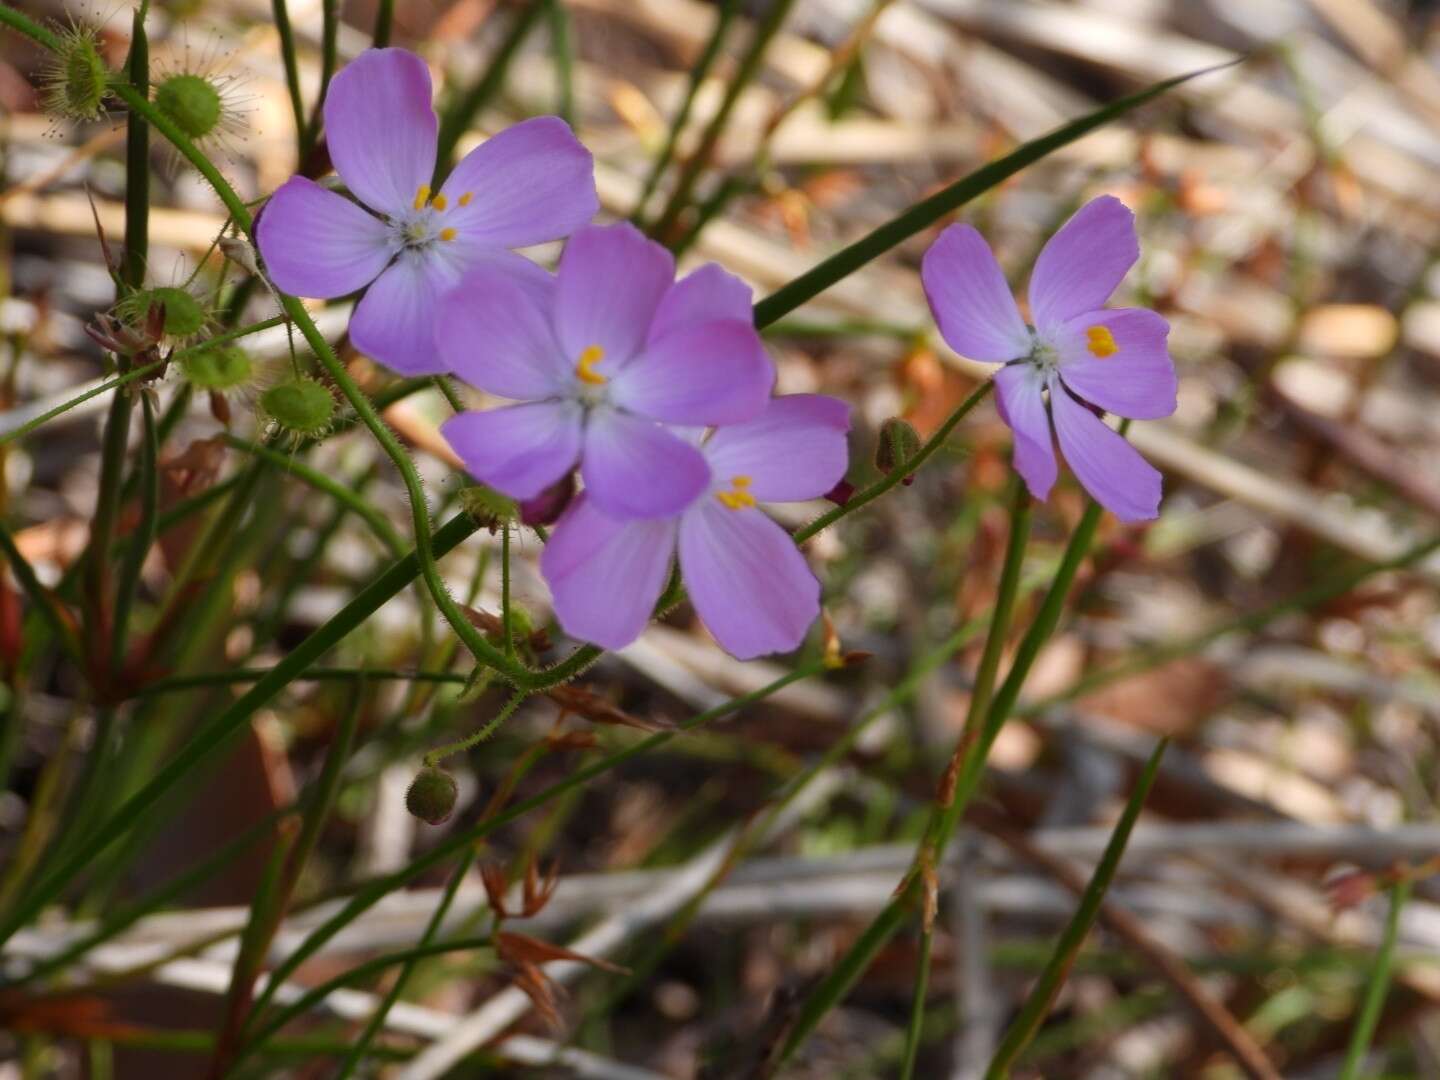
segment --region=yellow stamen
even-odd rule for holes
[[[607,377],[593,370],[595,365],[601,362],[605,355],[603,347],[596,344],[586,347],[581,353],[576,365],[575,371],[578,378],[583,382],[593,385],[602,385],[609,381]]]
[[[459,196],[458,203],[461,207],[468,206],[473,199],[473,193],[469,192],[465,192]]]
[[[436,195],[432,201],[432,204],[437,211],[444,211],[448,205],[446,196],[442,193]]]
[[[756,498],[747,490],[752,484],[751,476],[743,475],[732,476],[730,490],[716,492],[716,497],[727,509],[738,510],[756,506]]]
[[[1094,325],[1087,329],[1088,348],[1095,357],[1102,359],[1106,358],[1118,352],[1119,348],[1110,329],[1102,325]]]
[[[457,229],[448,227],[441,230],[438,237],[443,241],[450,241],[454,240],[457,234]]]
[[[429,197],[431,190],[430,186],[422,184],[418,187],[413,204],[413,209],[417,211],[423,209]]]

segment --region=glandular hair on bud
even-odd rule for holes
[[[438,825],[447,820],[453,812],[457,797],[457,783],[451,774],[433,766],[426,766],[417,773],[406,793],[406,808],[414,817],[433,825]]]
[[[913,426],[901,418],[893,417],[886,420],[881,426],[875,453],[875,465],[881,472],[888,474],[902,467],[919,453],[923,443]]]
[[[60,119],[79,122],[95,121],[104,115],[109,94],[109,72],[101,55],[98,37],[93,30],[78,23],[57,30],[58,46],[40,77],[42,107]]]
[[[305,437],[316,437],[328,431],[335,411],[335,402],[329,390],[317,380],[303,375],[269,388],[260,397],[261,408],[284,430]]]
[[[193,140],[199,140],[214,133],[222,122],[223,102],[221,91],[202,75],[184,72],[166,76],[154,89],[154,103],[161,112]]]
[[[183,375],[190,383],[205,390],[222,392],[249,385],[255,377],[256,365],[248,353],[238,345],[224,343],[205,347],[184,357],[180,364]]]
[[[486,486],[476,485],[464,488],[460,494],[460,505],[477,523],[494,533],[496,529],[504,527],[518,519],[520,511],[514,500]]]

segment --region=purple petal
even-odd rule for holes
[[[369,283],[384,269],[394,254],[387,225],[347,199],[306,178],[295,176],[276,190],[258,218],[257,241],[271,280],[280,291],[293,295],[327,299],[349,294]]]
[[[1030,363],[1005,366],[993,375],[997,390],[1001,416],[1014,432],[1013,460],[1015,467],[1025,481],[1033,497],[1044,502],[1057,477],[1057,465],[1054,453],[1050,422],[1043,395],[1045,387],[1044,378],[1039,369]]]
[[[346,186],[365,204],[393,217],[411,209],[421,186],[429,184],[435,167],[437,122],[431,103],[432,89],[428,69],[418,56],[402,48],[368,49],[342,69],[330,83],[324,106],[326,136],[330,158]]]
[[[557,117],[538,117],[513,125],[479,145],[462,159],[440,189],[446,200],[442,220],[469,242],[499,248],[523,247],[563,238],[592,219],[599,207],[593,175],[593,160],[589,151],[576,139],[568,125]]]
[[[674,331],[696,323],[718,320],[736,320],[746,323],[753,323],[752,290],[744,281],[711,262],[697,269],[670,287],[661,302],[650,327],[649,338],[653,341]]]
[[[713,498],[706,498],[685,514],[680,525],[680,560],[684,580],[697,613],[722,647],[740,660],[797,648],[819,613],[820,585],[789,536],[756,507],[729,509]]]
[[[1057,383],[1052,387],[1051,408],[1061,449],[1068,464],[1090,495],[1124,522],[1144,521],[1156,518],[1162,493],[1161,475],[1121,436],[1110,428],[1083,404],[1076,400]]]
[[[504,397],[520,400],[534,400],[566,394],[574,385],[573,364],[565,359],[552,331],[551,306],[534,287],[526,285],[498,265],[485,265],[466,274],[457,286],[442,297],[435,311],[435,336],[438,349],[446,368],[473,386]]]
[[[611,649],[621,649],[635,640],[644,629],[669,574],[677,527],[675,519],[648,521],[620,521],[602,514],[584,493],[575,500],[557,524],[541,555],[540,567],[553,595],[555,614],[568,635]]]
[[[1139,252],[1133,213],[1114,196],[1102,196],[1087,203],[1046,243],[1035,264],[1028,292],[1033,321],[1045,336],[1052,337],[1066,320],[1102,307],[1138,258]]]
[[[608,408],[592,410],[585,429],[582,474],[587,490],[601,511],[618,518],[656,518],[678,514],[705,490],[709,482],[709,470],[699,450],[653,422]]]
[[[442,260],[413,252],[404,252],[378,277],[356,306],[349,325],[350,338],[357,349],[394,371],[407,375],[439,373],[447,369],[435,344],[435,316],[441,296],[457,284],[458,274],[452,265]]]
[[[566,474],[574,465],[580,453],[583,416],[580,406],[572,402],[537,402],[482,411],[468,411],[457,414],[442,425],[441,432],[475,478],[515,499],[532,499]]]
[[[634,226],[624,223],[610,226],[588,226],[577,231],[568,242],[559,265],[556,330],[567,356],[577,358],[587,348],[598,345],[604,352],[601,371],[610,376],[641,350],[658,307],[674,278],[673,256],[662,246],[647,239]]]
[[[927,298],[941,333],[947,343],[960,354],[983,362],[1005,362],[1028,354],[1032,339],[994,255],[977,230],[970,225],[956,224],[945,229],[923,257],[921,275]]]
[[[773,399],[760,417],[718,429],[703,449],[716,484],[729,485],[737,475],[750,478],[748,490],[758,501],[789,502],[821,497],[834,488],[844,476],[848,461],[846,434],[850,427],[849,406],[835,398],[819,395],[790,395]]]
[[[728,424],[752,418],[764,410],[774,384],[774,367],[750,321],[727,320],[692,324],[678,328],[646,345],[642,354],[617,373],[609,386],[610,400],[626,409],[667,423],[694,425]]]
[[[1171,415],[1176,409],[1177,380],[1174,365],[1167,348],[1168,324],[1162,316],[1145,309],[1102,309],[1069,321],[1054,342],[1060,357],[1059,373],[1066,384],[1080,397],[1112,413],[1135,419],[1153,419]]]

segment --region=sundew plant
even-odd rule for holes
[[[1440,92],[1433,16],[1385,3],[1213,11],[1215,41],[1201,40],[1191,5],[810,0],[321,5],[141,4],[110,12],[0,6],[0,330],[0,673],[0,1075],[20,1077],[692,1077],[1433,1076],[1438,665],[1434,384]]]

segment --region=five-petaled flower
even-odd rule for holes
[[[1092,406],[1135,420],[1169,416],[1176,407],[1176,372],[1167,348],[1168,323],[1150,310],[1103,307],[1139,255],[1132,213],[1119,200],[1105,195],[1084,205],[1046,244],[1035,265],[1028,292],[1034,327],[1025,324],[997,261],[979,233],[968,224],[948,227],[923,257],[922,280],[941,334],[956,351],[975,360],[1006,364],[994,376],[1001,414],[1014,432],[1014,463],[1035,498],[1045,500],[1058,474],[1051,428],[1073,472],[1093,497],[1125,522],[1155,518],[1161,495],[1161,476],[1127,441],[1098,418]]]
[[[703,452],[661,424],[704,426],[731,424],[759,415],[769,399],[775,372],[752,322],[749,287],[712,263],[675,282],[673,256],[628,224],[583,227],[569,240],[550,288],[542,290],[509,280],[503,269],[484,267],[471,272],[440,304],[436,339],[447,368],[473,386],[523,404],[457,414],[441,431],[476,478],[515,498],[528,500],[568,473],[579,461],[588,499],[609,516],[624,519],[673,516],[696,499],[712,481]]]
[[[553,594],[556,616],[568,634],[612,649],[624,647],[639,637],[666,582],[677,547],[683,578],[696,611],[722,647],[741,660],[796,648],[819,613],[820,585],[788,534],[762,511],[760,503],[802,501],[824,495],[845,475],[849,407],[834,398],[816,395],[775,397],[757,418],[716,429],[698,443],[711,475],[705,491],[676,517],[623,521],[603,513],[587,491],[578,497],[560,519],[542,553],[540,566]]]
[[[295,176],[274,193],[260,217],[256,236],[270,277],[280,290],[298,296],[334,299],[370,285],[350,319],[350,336],[356,347],[388,367],[410,375],[443,371],[433,343],[437,299],[473,267],[488,266],[516,280],[542,284],[545,271],[508,249],[560,239],[591,219],[598,209],[591,156],[561,119],[543,116],[514,125],[473,150],[455,167],[437,193],[430,190],[437,156],[437,125],[428,70],[420,58],[401,48],[383,48],[363,53],[333,78],[323,107],[329,154],[342,181],[364,207],[304,177]]]

